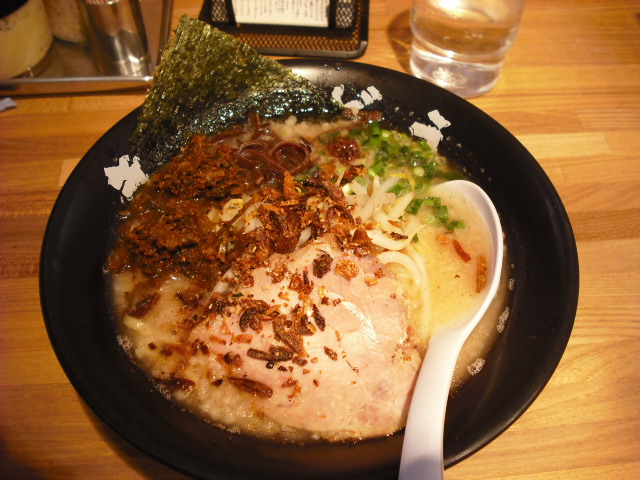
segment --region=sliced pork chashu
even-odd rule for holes
[[[141,324],[149,341],[138,339],[136,357],[153,366],[153,376],[170,386],[178,398],[221,424],[236,424],[240,430],[267,430],[276,434],[280,430],[302,430],[330,440],[349,439],[391,434],[403,426],[420,359],[410,337],[408,308],[394,275],[372,255],[360,256],[342,250],[331,238],[312,242],[290,254],[273,254],[266,265],[253,271],[253,285],[235,289],[231,299],[217,294],[211,298],[211,314],[185,333],[189,318],[183,301],[176,300],[183,285],[178,281],[170,282],[160,289],[160,299]],[[182,319],[168,328],[167,321],[171,316]],[[229,408],[220,408],[220,402],[229,402]]]
[[[332,242],[316,242],[289,255],[273,255],[268,268],[257,269],[254,273],[254,287],[240,290],[248,304],[227,315],[223,315],[194,329],[191,340],[206,343],[214,351],[230,360],[227,379],[246,392],[246,398],[256,410],[283,425],[333,436],[360,437],[388,434],[402,427],[405,419],[407,401],[419,364],[419,356],[408,341],[408,315],[407,306],[394,278],[374,256],[359,257],[340,251]],[[251,326],[251,315],[258,317]],[[284,278],[276,281],[285,269]]]

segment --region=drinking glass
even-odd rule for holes
[[[497,81],[507,52],[515,40],[524,8],[525,0],[413,0],[411,16],[411,26],[413,38],[410,66],[414,75],[443,87],[465,98],[475,97],[484,94],[493,88]]]

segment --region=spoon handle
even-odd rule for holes
[[[493,256],[488,278],[488,286],[484,288],[482,303],[474,315],[460,322],[454,327],[437,334],[430,341],[413,393],[406,426],[400,466],[400,480],[441,480],[444,475],[443,452],[443,438],[445,417],[451,382],[458,356],[467,338],[482,317],[497,291],[503,257],[502,231],[498,215],[493,204],[485,192],[476,185],[467,181],[455,180],[433,187],[432,193],[438,192],[442,194],[454,192],[465,196],[476,206],[486,222],[490,234]]]
[[[442,479],[444,474],[443,455],[443,443],[444,421],[450,386],[458,354],[465,340],[465,335],[461,334],[459,327],[454,327],[435,336],[430,343],[419,374],[412,400],[412,407],[409,412],[404,437],[399,476],[400,480],[435,480]]]

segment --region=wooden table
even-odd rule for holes
[[[565,354],[551,381],[528,411],[494,442],[446,472],[447,479],[587,479],[640,478],[640,386],[638,364],[640,348],[640,50],[640,0],[529,0],[519,36],[508,57],[503,74],[495,90],[472,102],[503,124],[531,151],[554,183],[569,213],[577,239],[581,271],[581,292],[575,327]],[[143,101],[143,91],[124,93],[16,98],[17,107],[0,115],[0,478],[41,479],[94,479],[183,478],[171,470],[149,458],[111,432],[86,407],[61,370],[47,338],[40,309],[38,289],[38,260],[46,221],[59,190],[77,161],[108,128]],[[410,0],[372,0],[368,51],[358,61],[407,72],[411,34],[408,26]],[[198,15],[199,0],[175,0],[173,26],[183,12]]]

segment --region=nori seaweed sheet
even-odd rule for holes
[[[251,109],[263,117],[273,117],[291,114],[332,114],[340,112],[340,107],[331,97],[327,89],[315,85],[273,60],[259,54],[252,48],[203,22],[184,15],[180,20],[176,33],[165,49],[142,107],[136,130],[130,140],[131,153],[141,158],[144,163],[161,164],[174,157],[194,134],[212,134],[245,121]]]

